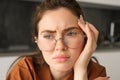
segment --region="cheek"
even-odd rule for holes
[[[45,62],[49,64],[50,63],[51,63],[52,58],[51,60],[52,53],[48,52],[46,52],[42,51],[43,59],[44,57]]]
[[[45,62],[49,63],[51,58],[52,52],[48,52],[42,51],[43,59],[44,57]],[[42,50],[40,42],[40,40],[37,44],[39,49]]]
[[[71,52],[71,56],[73,59],[77,59],[80,55],[82,50],[80,49],[74,49],[69,52]]]
[[[71,54],[73,59],[77,59],[80,55],[83,49],[84,49],[85,44],[84,40],[80,45],[80,47],[76,49],[70,49],[70,52],[73,54]]]
[[[75,50],[77,51],[75,52],[80,52],[81,53],[85,46],[86,41],[83,39],[80,44],[76,44],[79,45],[81,46]]]

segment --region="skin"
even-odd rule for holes
[[[109,80],[110,77],[99,77],[95,79],[93,80]]]
[[[42,47],[40,42],[40,38],[39,34],[43,33],[42,32],[47,30],[54,31],[56,35],[57,40],[58,39],[62,37],[62,33],[63,33],[65,29],[72,27],[82,28],[83,33],[84,31],[87,37],[87,41],[85,46],[84,47],[85,40],[84,42],[84,38],[85,37],[81,38],[81,43],[79,48],[73,49],[69,48],[65,45],[64,44],[61,40],[58,40],[54,49],[55,50],[49,51],[42,51],[43,56],[45,60],[49,66],[54,80],[62,80],[74,70],[74,80],[88,80],[87,77],[87,66],[89,62],[90,58],[92,54],[95,50],[97,45],[96,44],[98,36],[98,32],[93,25],[89,23],[85,24],[84,20],[83,19],[81,15],[79,20],[74,14],[73,16],[72,12],[65,8],[58,8],[60,9],[53,10],[49,10],[45,12],[41,20],[39,21],[38,26],[38,36],[36,37],[35,38],[37,42],[37,44],[40,50]],[[55,59],[59,56],[64,56],[68,58],[64,60]],[[98,78],[94,80],[102,80]],[[79,76],[76,74],[80,74]],[[105,80],[107,80],[106,78]]]

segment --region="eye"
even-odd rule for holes
[[[50,33],[46,33],[48,34],[43,34],[43,38],[48,39],[53,39],[54,37],[54,35]]]
[[[79,32],[75,30],[70,30],[72,31],[68,31],[66,34],[66,36],[76,36],[78,33]]]

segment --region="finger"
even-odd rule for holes
[[[88,24],[86,24],[85,28],[86,30],[87,42],[84,49],[83,50],[82,54],[81,55],[81,60],[84,62],[88,63],[89,60],[87,59],[91,59],[90,58],[94,50],[94,44],[96,46],[94,42],[94,41],[91,30],[90,29]]]
[[[86,24],[81,21],[83,20],[79,19],[78,20],[78,24],[80,28],[80,30],[81,28],[83,32],[86,33],[86,29],[85,28]]]
[[[93,80],[109,80],[109,77],[99,77],[95,79]]]
[[[91,29],[90,28],[89,23],[86,23],[86,27],[85,25],[86,29],[87,42],[86,47],[87,45],[86,49],[87,48],[86,50],[90,50],[90,54],[93,53],[93,52],[96,48],[97,45],[96,44],[95,38],[93,33]]]
[[[78,19],[78,24],[81,29],[81,26],[84,32],[84,28],[86,24],[85,25],[85,21],[84,21],[82,16],[80,14],[80,19]]]
[[[94,41],[93,42],[94,36],[89,26],[89,23],[84,24],[80,21],[79,20],[78,24],[84,32],[85,33],[87,38],[87,42],[86,45],[89,46],[91,46],[92,45]],[[90,47],[90,48],[91,48],[92,47]]]
[[[87,41],[85,46],[83,50],[83,53],[81,55],[83,59],[81,60],[86,61],[89,59],[90,59],[91,56],[95,50],[97,46],[95,39],[95,38],[92,31],[91,30],[88,23],[86,23],[86,25],[84,29],[86,29],[85,32],[86,30]]]
[[[89,23],[89,26],[95,37],[95,41],[97,42],[99,33],[97,29],[96,29],[94,25],[93,27],[93,25]]]
[[[97,47],[95,39],[94,34],[90,27],[89,23],[84,24],[80,21],[79,20],[78,24],[85,33],[87,37],[87,41],[85,46],[81,54],[81,59],[79,59],[83,62],[89,63],[88,62],[92,54],[96,48]],[[86,63],[86,65],[87,65],[87,64]]]
[[[81,21],[84,26],[86,23],[84,20],[82,15],[80,15],[80,21]]]
[[[86,33],[85,27],[86,23],[83,19],[82,15],[80,15],[80,20],[79,18],[78,23],[81,29]],[[98,37],[98,33],[99,33],[95,27],[91,24],[87,22],[88,23],[90,27],[92,32],[93,32],[94,35],[92,36],[95,36],[95,41],[97,42]]]

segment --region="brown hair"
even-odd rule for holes
[[[44,14],[47,10],[54,10],[62,7],[66,8],[72,12],[73,14],[79,18],[81,14],[82,15],[83,15],[80,5],[78,4],[76,0],[44,0],[40,3],[41,4],[37,6],[36,11],[34,18],[34,27],[33,36],[36,36],[37,38],[38,34],[38,23],[41,19]]]

